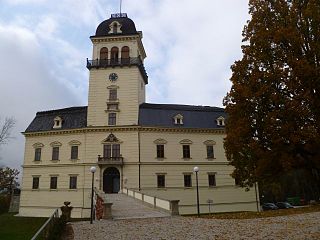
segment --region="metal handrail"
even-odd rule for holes
[[[142,61],[141,58],[137,57],[133,58],[129,57],[131,58],[125,58],[105,59],[99,59],[91,60],[87,59],[87,67],[90,71],[91,68],[105,68],[119,66],[129,66],[133,65],[138,66],[139,69],[143,77],[146,84],[148,83],[148,77]]]
[[[32,240],[36,240],[40,235],[41,233],[42,235],[43,231],[47,231],[45,233],[46,237],[48,236],[49,232],[50,232],[53,225],[52,223],[51,225],[52,221],[56,218],[59,218],[59,212],[57,208],[52,215],[50,217],[41,227],[31,239]],[[45,229],[48,227],[49,225],[49,229]]]

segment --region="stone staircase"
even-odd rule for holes
[[[9,212],[12,213],[19,212],[20,196],[21,195],[13,195],[11,198],[10,206],[9,208]]]
[[[127,219],[146,218],[167,217],[172,216],[168,213],[160,211],[157,209],[147,206],[140,201],[121,193],[117,194],[106,194],[107,203],[108,202],[114,203],[112,205],[112,215],[113,219],[117,220],[118,219]]]

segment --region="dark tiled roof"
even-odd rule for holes
[[[118,17],[116,18],[111,18],[100,23],[96,30],[96,33],[94,37],[108,36],[115,35],[129,35],[138,34],[134,23],[130,18],[126,17]],[[110,29],[110,24],[115,21],[116,21],[120,23],[122,25],[121,28],[122,33],[112,34],[114,33],[109,33]]]
[[[216,119],[221,116],[225,118],[228,117],[223,108],[203,106],[182,105],[168,104],[154,104],[144,103],[140,105],[139,114],[139,125],[144,126],[167,127],[192,128],[224,128],[217,125]],[[183,125],[175,125],[173,117],[179,114],[183,115]]]
[[[86,106],[82,107],[74,107],[62,109],[48,111],[40,112],[37,113],[36,116],[28,127],[25,131],[25,132],[29,132],[48,131],[53,130],[54,118],[58,116],[62,118],[63,121],[61,130],[62,129],[69,129],[82,128],[86,127],[87,123],[87,107]]]

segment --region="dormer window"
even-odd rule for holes
[[[174,124],[177,125],[183,125],[183,116],[180,114],[176,114],[178,115],[174,116]]]
[[[118,21],[116,21],[112,22],[109,26],[110,28],[109,35],[110,33],[114,34],[121,33],[123,32],[120,30],[122,26]]]
[[[218,126],[225,126],[225,118],[221,116],[220,117],[216,119],[217,125]]]
[[[62,128],[62,118],[58,116],[54,118],[54,123],[53,128],[56,129]]]

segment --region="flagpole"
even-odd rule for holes
[[[120,13],[121,15],[122,5],[122,0],[120,0]]]

